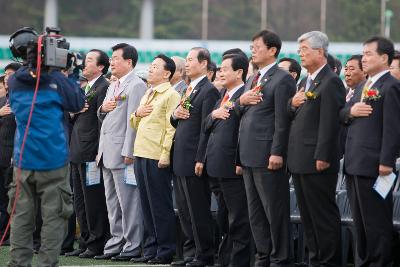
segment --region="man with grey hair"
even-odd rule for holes
[[[177,56],[170,57],[174,62],[176,66],[176,70],[173,76],[170,81],[171,84],[174,89],[182,96],[182,95],[185,91],[187,89],[187,85],[185,82],[186,75],[185,70],[185,59],[181,57]]]
[[[299,209],[309,251],[309,266],[341,266],[341,253],[340,249],[341,239],[340,216],[335,200],[335,193],[340,156],[339,145],[339,133],[340,125],[338,113],[345,103],[345,88],[339,77],[333,72],[327,64],[328,46],[328,37],[322,32],[314,31],[303,34],[298,40],[299,46],[298,51],[302,65],[308,72],[308,76],[299,85],[299,89],[295,96],[288,102],[288,110],[292,117],[288,153],[288,167],[292,175]]]

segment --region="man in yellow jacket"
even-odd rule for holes
[[[134,146],[134,154],[136,161],[134,165],[137,184],[139,189],[143,212],[145,229],[148,235],[144,245],[144,257],[131,259],[136,262],[146,262],[150,264],[171,264],[175,250],[175,219],[172,200],[172,190],[171,185],[172,173],[170,167],[170,151],[175,130],[169,122],[171,115],[180,102],[180,96],[171,86],[169,81],[175,72],[176,67],[174,61],[161,53],[154,60],[149,69],[148,81],[150,88],[142,98],[139,107],[131,117],[131,126],[137,130],[136,140]]]

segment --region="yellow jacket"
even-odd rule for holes
[[[131,114],[130,121],[131,126],[137,130],[134,146],[134,156],[157,160],[163,159],[162,160],[169,163],[170,157],[170,151],[173,137],[176,129],[170,124],[170,116],[179,104],[180,100],[180,95],[172,88],[170,83],[166,82],[155,87],[154,91],[151,95],[149,90],[147,91],[140,101],[140,106],[147,104],[151,104],[153,107],[153,111],[148,116],[141,118],[135,116],[135,113]]]

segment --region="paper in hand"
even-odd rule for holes
[[[373,187],[377,193],[379,193],[384,200],[392,188],[395,180],[396,179],[396,175],[392,172],[392,173],[386,176],[378,176],[378,177]]]
[[[96,160],[92,162],[87,162],[86,165],[86,185],[89,186],[100,184],[100,168],[98,168]]]

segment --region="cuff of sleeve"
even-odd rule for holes
[[[163,152],[160,157],[160,161],[164,162],[162,163],[168,163],[169,165],[170,161],[170,154],[166,152]]]
[[[138,117],[136,117],[136,112],[135,112],[131,114],[130,117],[130,126],[135,129],[136,129],[137,124],[138,120]]]

